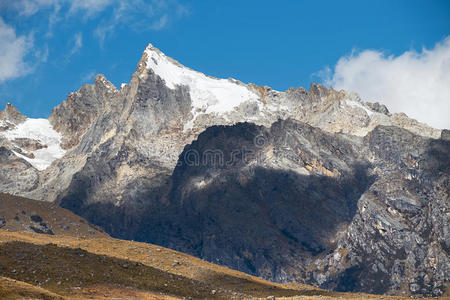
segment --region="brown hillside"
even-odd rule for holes
[[[107,234],[84,219],[59,206],[49,202],[33,200],[21,197],[0,193],[0,228],[8,231],[21,232],[28,232],[43,233],[51,235],[93,236],[98,237],[106,237]]]
[[[107,238],[82,238],[70,236],[55,236],[31,233],[19,233],[0,230],[0,276],[7,277],[36,286],[69,299],[109,299],[113,297],[123,297],[129,299],[172,299],[176,298],[211,299],[245,299],[266,298],[271,296],[296,299],[301,296],[305,299],[323,299],[332,298],[351,299],[375,299],[384,298],[401,299],[397,297],[392,297],[358,294],[348,294],[324,291],[316,288],[300,284],[276,284],[220,266],[168,249],[148,244]],[[20,291],[27,285],[21,283],[17,286]],[[4,293],[4,283],[0,290]]]

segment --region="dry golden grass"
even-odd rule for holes
[[[39,287],[34,286],[30,284],[16,280],[4,277],[0,277],[0,299],[33,299],[56,300],[72,300],[95,299],[110,299],[112,298],[144,300],[171,300],[182,299],[182,298],[148,292],[140,291],[126,287],[117,287],[109,285],[97,285],[77,290],[73,290],[69,296],[62,296]]]
[[[0,299],[36,299],[55,300],[64,299],[64,298],[54,293],[48,291],[42,288],[31,285],[23,282],[8,278],[0,276]]]
[[[359,294],[329,292],[301,284],[277,284],[221,266],[215,265],[179,252],[149,244],[101,237],[95,238],[83,238],[71,236],[54,236],[31,233],[19,233],[0,230],[0,275],[12,278],[32,284],[39,284],[47,290],[71,299],[107,299],[111,297],[133,299],[177,299],[181,297],[200,299],[244,299],[265,298],[275,296],[280,299],[403,299],[400,297],[393,297]]]
[[[245,298],[257,296],[266,297],[271,295],[282,296],[291,296],[300,294],[298,290],[289,289],[280,284],[276,284],[222,267],[214,265],[178,252],[148,244],[105,238],[82,239],[71,236],[52,236],[37,234],[7,232],[0,230],[0,259],[1,263],[0,274],[19,280],[38,285],[62,295],[69,295],[73,293],[75,287],[82,289],[106,283],[122,287],[130,287],[137,290],[157,292],[168,295],[181,296],[207,299],[212,298],[227,299],[233,296],[240,298]],[[308,289],[303,292],[315,294],[327,294],[328,292],[315,289]]]
[[[0,193],[0,217],[7,223],[2,225],[2,229],[17,232],[37,232],[45,228],[57,235],[88,236],[92,236],[109,237],[101,229],[91,224],[87,221],[71,212],[51,202],[39,201],[11,195]],[[41,224],[46,224],[43,228]]]

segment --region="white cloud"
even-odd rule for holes
[[[168,21],[168,17],[167,14],[165,14],[163,15],[151,25],[151,29],[156,30],[160,30],[167,26]]]
[[[33,47],[33,51],[34,51],[33,55],[37,62],[47,62],[49,51],[48,45],[46,44],[39,48]]]
[[[85,74],[81,77],[81,83],[84,84],[91,82],[92,82],[96,74],[96,72],[92,70]]]
[[[59,5],[60,0],[17,0],[11,3],[11,5],[18,11],[21,16],[30,16],[35,14],[40,10],[51,8],[55,6]]]
[[[83,45],[83,37],[81,32],[74,34],[73,43],[73,45],[71,50],[69,56],[71,56],[79,52]]]
[[[157,31],[165,28],[174,20],[189,15],[189,11],[187,7],[179,3],[178,0],[15,0],[12,2],[0,3],[0,9],[4,8],[11,9],[16,12],[21,16],[29,17],[42,12],[48,13],[48,29],[45,36],[49,38],[53,36],[53,30],[56,24],[61,22],[67,18],[81,18],[82,22],[92,19],[98,19],[98,25],[93,33],[102,45],[107,38],[113,36],[116,28],[128,28],[137,32],[150,31]]]
[[[32,36],[17,36],[15,30],[9,26],[0,17],[0,82],[26,75],[32,71],[32,67],[25,61],[26,55],[30,52],[33,45],[33,41]]]
[[[72,2],[70,8],[69,12],[71,13],[75,13],[81,11],[87,14],[88,17],[92,16],[102,11],[115,2],[114,0],[77,0]]]
[[[334,69],[319,73],[326,83],[337,89],[343,89],[358,92],[364,101],[377,101],[387,105],[391,112],[404,112],[411,117],[438,128],[450,128],[450,36],[436,44],[432,50],[424,49],[419,53],[413,50],[404,52],[401,56],[388,56],[382,52],[374,50],[369,50],[353,53],[349,56],[340,58]]]
[[[64,4],[68,8],[69,14],[74,14],[80,12],[86,16],[90,16],[102,11],[107,7],[112,4],[119,0],[16,0],[8,6],[17,10],[20,15],[25,16],[31,16],[37,13],[42,10],[51,9],[59,11],[60,7]]]
[[[112,36],[117,28],[126,27],[138,32],[153,30],[154,31],[162,30],[168,26],[171,20],[183,17],[189,14],[189,10],[184,6],[180,4],[175,0],[153,0],[149,1],[139,0],[129,0],[125,1],[121,0],[114,0],[112,12],[109,18],[103,20],[94,32],[94,35],[102,45],[108,37]]]

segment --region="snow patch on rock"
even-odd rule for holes
[[[343,99],[343,103],[348,106],[353,107],[360,108],[364,110],[370,118],[375,112],[370,110],[361,103],[354,100],[345,99],[344,101]]]
[[[50,166],[53,161],[62,157],[63,157],[66,151],[61,148],[61,135],[53,129],[50,123],[47,119],[27,119],[26,121],[18,125],[14,129],[1,133],[0,135],[11,141],[18,138],[26,138],[39,141],[42,145],[46,145],[47,148],[40,149],[33,151],[34,157],[33,159],[15,152],[19,157],[23,158],[32,164],[37,170],[43,170]]]

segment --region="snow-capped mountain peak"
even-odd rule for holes
[[[192,113],[195,118],[200,113],[210,113],[221,114],[229,112],[244,102],[249,101],[258,101],[260,97],[257,93],[248,86],[234,79],[218,79],[190,69],[182,65],[173,59],[167,56],[158,49],[149,44],[145,51],[147,56],[146,67],[152,71],[165,81],[166,86],[171,89],[175,89],[179,86],[188,86],[192,103]]]

